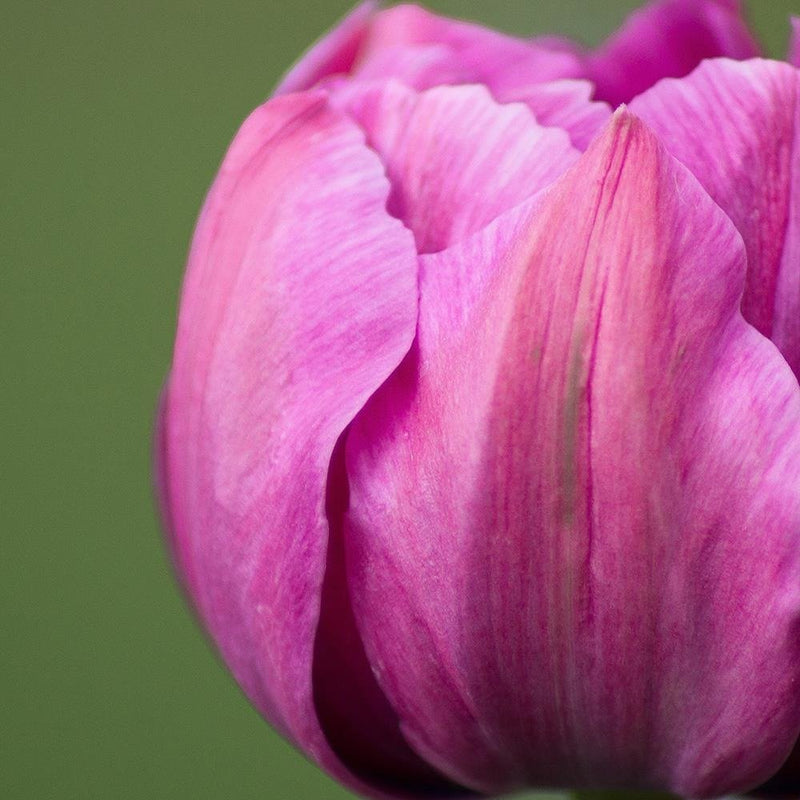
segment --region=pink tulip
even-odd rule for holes
[[[800,731],[800,94],[797,68],[761,58],[734,0],[661,0],[636,13],[607,43],[591,53],[558,38],[521,40],[404,5],[383,11],[364,3],[310,51],[244,125],[230,148],[200,216],[185,278],[174,358],[159,421],[159,487],[176,566],[199,615],[248,698],[279,731],[338,780],[367,797],[398,798],[492,796],[527,786],[656,790],[702,798],[752,790],[799,791],[800,767],[781,769]]]

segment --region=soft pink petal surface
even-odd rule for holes
[[[774,346],[744,321],[738,311],[746,264],[745,248],[735,227],[695,180],[634,117],[622,112],[582,159],[551,189],[505,215],[480,234],[422,260],[419,332],[414,350],[355,420],[346,445],[351,498],[344,530],[353,606],[369,659],[414,748],[450,778],[481,791],[496,792],[524,785],[642,787],[699,797],[749,789],[775,771],[795,741],[800,713],[796,689],[800,659],[800,395],[795,378]]]
[[[745,318],[778,346],[796,374],[800,376],[800,72],[785,63],[755,59],[745,62],[718,60],[706,62],[683,80],[665,80],[633,101],[630,108],[652,126],[668,149],[694,173],[715,201],[728,214],[744,238],[749,261],[742,308]]]
[[[360,793],[381,797],[455,797],[532,785],[656,788],[696,796],[747,790],[773,774],[796,740],[800,537],[800,401],[795,374],[800,374],[800,176],[797,166],[798,78],[794,67],[770,62],[708,61],[681,82],[704,58],[748,58],[758,52],[735,0],[662,0],[645,7],[593,55],[556,40],[525,41],[404,5],[383,11],[363,2],[286,76],[275,99],[251,115],[227,156],[198,224],[185,285],[175,359],[158,418],[159,493],[176,563],[195,606],[246,693],[274,725],[332,774]],[[580,159],[611,114],[601,101],[628,102],[665,144],[624,111]]]
[[[450,794],[450,787],[408,749],[378,688],[363,685],[374,736],[385,741],[384,763],[373,765],[380,776],[355,774],[337,757],[320,725],[315,694],[332,688],[313,685],[313,663],[328,549],[326,490],[334,444],[360,407],[402,359],[413,339],[417,314],[417,258],[411,233],[384,211],[389,188],[380,162],[352,121],[328,107],[324,94],[287,95],[265,105],[251,115],[233,143],[205,205],[193,243],[184,290],[174,362],[162,410],[160,428],[162,489],[177,562],[200,614],[225,659],[252,701],[282,732],[331,773],[357,791],[378,796],[410,797],[408,785],[421,775],[431,777],[430,796]]]
[[[736,0],[657,0],[632,14],[620,30],[587,59],[587,76],[596,86],[596,98],[615,105],[627,102],[665,77],[681,77],[689,73],[704,59],[722,57],[744,59],[759,55],[759,48],[742,17],[741,4]]]
[[[416,5],[404,4],[380,11],[376,3],[362,3],[299,61],[278,87],[278,93],[302,90],[344,75],[366,80],[396,79],[418,90],[435,86],[481,83],[501,102],[525,101],[542,124],[564,127],[582,150],[608,119],[608,104],[625,103],[666,77],[683,77],[705,59],[720,57],[746,59],[759,54],[759,48],[748,29],[737,0],[657,0],[634,13],[605,44],[589,55],[568,41],[546,38],[523,40],[473,24],[438,16]]]

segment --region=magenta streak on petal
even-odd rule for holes
[[[796,69],[782,62],[759,60],[736,62],[725,59],[706,62],[683,80],[665,80],[634,100],[630,108],[652,126],[671,153],[684,163],[738,227],[747,248],[748,270],[742,305],[743,316],[777,345],[796,374],[800,376],[800,75]]]
[[[735,0],[658,0],[633,13],[617,33],[587,59],[587,77],[596,84],[596,98],[615,105],[627,102],[665,77],[681,77],[689,73],[704,59],[722,57],[745,59],[759,55],[760,50],[742,17],[740,3]]]
[[[737,311],[745,274],[745,250],[736,229],[693,177],[634,116],[622,111],[576,165],[548,190],[452,248],[422,258],[418,345],[353,422],[346,448],[352,500],[345,520],[348,572],[354,611],[369,659],[413,749],[460,784],[489,793],[530,785],[653,789],[700,797],[747,790],[773,773],[792,747],[800,718],[796,688],[800,670],[800,389],[781,356]]]
[[[312,669],[328,542],[326,486],[334,445],[364,402],[398,365],[412,343],[417,315],[417,256],[411,234],[384,210],[390,188],[380,163],[350,119],[329,108],[322,92],[275,98],[252,114],[234,141],[204,207],[192,246],[182,300],[175,356],[162,414],[163,489],[178,565],[201,616],[237,680],[260,711],[309,756],[356,792],[375,797],[411,797],[414,790],[383,790],[348,769],[331,748],[316,713]]]

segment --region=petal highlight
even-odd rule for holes
[[[354,75],[365,80],[394,79],[419,90],[442,85],[483,84],[500,103],[525,102],[541,125],[565,128],[578,148],[583,149],[608,120],[611,111],[606,104],[591,101],[591,84],[581,79],[585,72],[583,59],[576,50],[516,38],[472,24],[440,17],[413,5],[402,5],[382,12],[376,16]]]
[[[577,146],[583,149],[608,120],[610,110],[606,104],[591,101],[592,85],[581,79],[585,71],[582,57],[575,48],[555,47],[550,43],[523,40],[472,24],[439,16],[413,5],[401,5],[378,12],[376,3],[362,3],[328,35],[310,50],[287,75],[275,92],[279,94],[306,89],[319,85],[336,92],[341,86],[340,78],[356,78],[362,81],[398,81],[418,91],[444,85],[484,84],[499,103],[525,102],[542,125],[565,128]]]

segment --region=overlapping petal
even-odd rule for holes
[[[360,86],[338,96],[338,113],[324,93],[285,96],[263,106],[247,121],[228,154],[198,224],[184,290],[175,359],[159,419],[158,468],[162,506],[179,572],[199,613],[246,693],[277,728],[337,777],[360,791],[398,796],[464,797],[467,791],[443,778],[407,746],[394,712],[374,678],[351,616],[337,515],[342,507],[341,463],[333,459],[334,444],[365,399],[381,384],[411,345],[416,315],[416,250],[409,232],[385,211],[400,198],[413,232],[437,250],[481,227],[556,178],[579,157],[563,131],[541,128],[524,105],[499,106],[481,87],[447,87],[420,94],[402,85]],[[446,152],[449,169],[430,170]],[[384,164],[368,146],[361,125]],[[470,125],[452,126],[456,116]],[[274,480],[278,463],[284,479]]]
[[[328,545],[326,491],[334,444],[360,407],[402,359],[413,339],[417,315],[417,257],[411,233],[385,212],[389,186],[379,161],[354,123],[328,106],[324,93],[313,93],[273,99],[250,116],[231,147],[206,203],[194,238],[184,290],[174,362],[162,409],[160,444],[162,486],[177,564],[201,616],[236,677],[256,706],[288,737],[339,779],[365,794],[408,797],[408,783],[414,784],[414,797],[428,787],[431,797],[456,791],[411,752],[397,730],[396,717],[375,688],[369,723],[386,748],[377,775],[356,775],[336,756],[317,715],[312,671]]]
[[[525,102],[542,125],[561,127],[569,132],[575,144],[582,150],[607,121],[610,114],[608,105],[591,101],[592,85],[582,78],[586,72],[583,57],[576,48],[558,47],[510,36],[472,24],[441,17],[414,5],[401,5],[380,11],[372,4],[362,4],[303,58],[278,87],[278,93],[308,88],[317,84],[331,88],[338,85],[337,80],[346,77],[362,81],[395,80],[418,90],[444,85],[482,84],[500,102]]]
[[[705,63],[683,80],[664,80],[632,102],[631,109],[650,124],[670,151],[693,172],[716,202],[728,214],[744,238],[748,259],[748,272],[742,304],[744,318],[775,342],[796,374],[800,376],[800,73],[788,64],[757,59],[744,62],[717,59]]]
[[[368,655],[413,747],[450,778],[479,791],[498,792],[526,784],[656,788],[699,797],[751,788],[776,770],[796,739],[800,710],[795,686],[800,658],[800,396],[796,380],[775,347],[742,319],[738,309],[746,265],[745,248],[735,227],[689,172],[667,154],[643,124],[621,111],[605,134],[553,188],[504,216],[480,234],[422,260],[420,328],[413,352],[355,420],[346,445],[352,501],[344,524],[353,609]]]
[[[591,141],[597,136],[611,117],[611,108],[605,103],[592,100],[594,88],[588,80],[559,79],[551,82],[531,84],[509,92],[495,88],[494,95],[501,102],[524,102],[534,115],[537,121],[543,125],[561,128],[568,133],[575,147],[582,151],[586,149]]]
[[[580,155],[564,131],[539,125],[526,106],[520,104],[498,105],[483,86],[439,87],[419,93],[395,81],[352,84],[336,93],[332,100],[355,120],[366,133],[368,144],[380,155],[393,187],[388,209],[414,232],[419,253],[438,251],[479,230],[508,209],[524,201],[559,177]]]
[[[419,89],[444,84],[477,83],[510,89],[514,85],[527,88],[530,84],[583,76],[583,66],[581,56],[570,49],[539,45],[474,24],[439,16],[415,5],[403,4],[380,11],[376,3],[367,2],[360,5],[305,55],[279,86],[278,93],[307,89],[326,78],[344,74],[365,78],[398,79]]]
[[[305,56],[277,88],[279,93],[310,88],[339,76],[370,80],[396,79],[419,90],[435,86],[479,83],[485,85],[499,102],[526,102],[542,124],[565,127],[582,150],[608,119],[607,102],[616,105],[630,100],[666,77],[681,77],[689,73],[705,59],[721,57],[745,59],[758,55],[760,51],[744,20],[738,0],[656,0],[632,15],[606,43],[591,53],[570,42],[549,37],[521,39],[461,21],[444,18],[409,3],[381,10],[375,2],[362,3]]]

